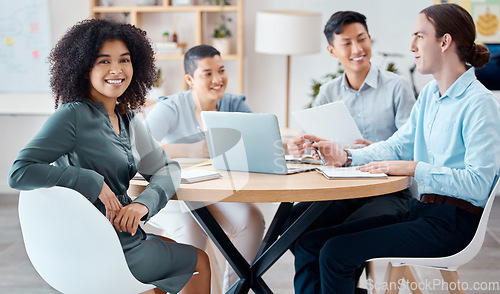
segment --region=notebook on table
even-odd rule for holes
[[[314,166],[292,165],[287,165],[286,162],[277,117],[273,114],[254,113],[220,112],[203,111],[201,114],[202,121],[206,131],[207,144],[212,164],[215,169],[224,170],[253,172],[277,174],[288,174],[307,171],[314,170]]]
[[[194,183],[202,181],[210,180],[220,178],[223,176],[221,174],[215,171],[206,170],[200,169],[182,169],[181,172],[181,183]]]
[[[311,164],[322,165],[322,164],[321,160],[316,160],[312,155],[306,154],[301,157],[297,158],[292,155],[285,155],[285,158],[288,163],[296,163]]]
[[[210,180],[220,178],[223,176],[218,172],[209,170],[197,169],[181,169],[181,183],[194,183],[202,181]],[[136,173],[136,175],[132,178],[135,179],[140,179],[144,180],[144,178],[140,173]]]

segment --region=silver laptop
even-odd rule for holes
[[[306,165],[287,165],[286,162],[277,117],[273,114],[249,113],[227,112],[217,112],[210,111],[201,113],[201,118],[206,130],[206,135],[207,143],[212,165],[215,169],[224,170],[255,172],[277,174],[288,174],[307,171],[316,169],[314,166]]]

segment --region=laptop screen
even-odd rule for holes
[[[281,137],[277,117],[273,114],[227,112],[202,112],[201,117],[206,130],[207,143],[213,167],[217,169],[224,170],[255,172],[281,174],[287,174],[287,169]]]

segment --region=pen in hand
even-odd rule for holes
[[[324,158],[317,147],[311,147],[315,150],[319,157],[321,161],[323,166],[326,166],[327,164]],[[309,142],[314,143],[313,141],[309,140],[308,140]]]
[[[325,160],[324,158],[318,149],[319,148],[314,147],[314,149],[318,155],[324,167],[325,166],[327,165]]]

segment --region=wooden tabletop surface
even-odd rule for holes
[[[333,200],[367,197],[386,194],[402,190],[408,187],[410,183],[410,178],[406,176],[391,176],[387,178],[367,179],[337,179],[329,180],[317,172],[313,171],[289,175],[281,175],[258,173],[218,171],[222,174],[222,178],[189,184],[182,184],[173,200],[216,202],[295,202]],[[128,192],[131,197],[137,197],[149,183],[144,180],[132,180]],[[214,170],[210,166],[196,168]]]

